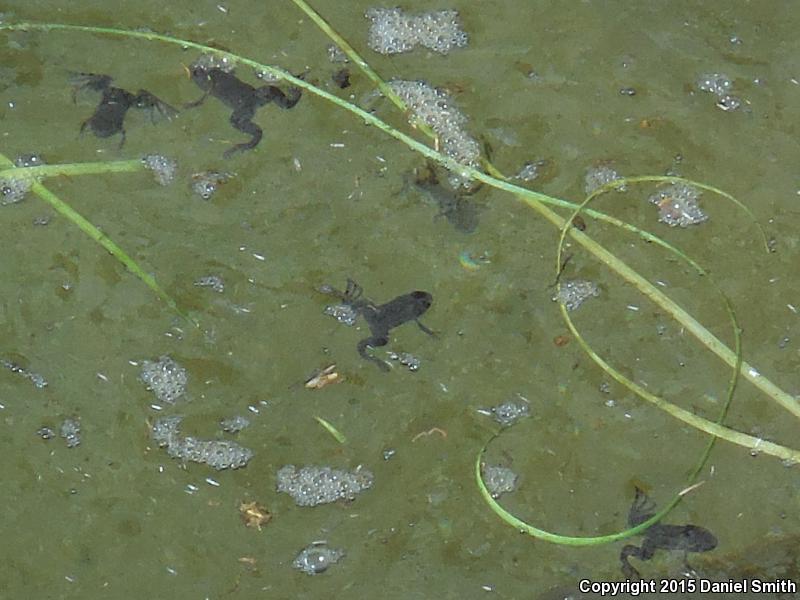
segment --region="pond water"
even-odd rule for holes
[[[513,195],[485,186],[469,199],[481,206],[476,227],[459,228],[412,184],[425,159],[347,112],[306,92],[290,111],[267,105],[254,116],[265,135],[256,149],[222,159],[225,149],[248,138],[229,124],[231,110],[216,99],[153,125],[144,111],[128,111],[125,142],[78,133],[99,99],[86,92],[72,102],[69,72],[108,74],[126,91],[147,90],[178,109],[202,95],[184,69],[198,54],[167,44],[80,32],[2,32],[0,80],[1,152],[8,157],[38,151],[49,164],[126,159],[157,151],[179,161],[177,182],[162,188],[145,172],[48,179],[46,186],[117,242],[199,322],[199,328],[182,319],[103,249],[35,196],[0,208],[0,358],[26,370],[0,369],[0,589],[7,598],[579,598],[579,580],[621,581],[620,548],[643,539],[576,548],[537,540],[500,521],[480,495],[473,474],[476,458],[496,426],[477,410],[523,396],[532,413],[490,444],[485,461],[512,469],[519,477],[517,490],[499,500],[509,511],[537,527],[571,536],[597,536],[624,530],[637,485],[660,507],[684,487],[708,437],[642,401],[594,364],[567,329],[553,300],[558,231]],[[792,2],[454,2],[471,41],[445,57],[422,49],[395,56],[380,56],[367,48],[367,3],[323,0],[314,5],[384,78],[423,79],[449,90],[497,169],[513,175],[527,162],[546,161],[541,176],[524,185],[559,199],[581,201],[587,169],[607,165],[626,176],[675,173],[719,187],[746,203],[775,245],[767,254],[754,223],[730,202],[706,193],[699,199],[710,220],[686,229],[666,227],[647,200],[655,188],[638,184],[593,206],[663,237],[703,264],[711,277],[698,277],[671,255],[584,215],[587,233],[660,287],[730,346],[734,336],[715,284],[731,299],[742,329],[744,358],[789,394],[797,393],[800,356],[798,277],[800,71],[798,63],[800,17]],[[798,581],[798,470],[756,450],[719,440],[699,478],[703,482],[664,522],[703,526],[719,540],[716,549],[687,557],[699,576],[725,581],[748,576]],[[372,84],[351,65],[351,88],[334,87],[327,38],[292,2],[141,2],[65,4],[11,1],[2,18],[149,29],[216,46],[286,69],[357,104],[366,103]],[[594,280],[601,290],[571,315],[592,348],[647,390],[713,421],[722,408],[731,371],[662,311],[576,245],[562,277]],[[420,320],[437,334],[430,337],[410,323],[390,331],[389,344],[369,353],[408,352],[421,360],[417,372],[395,363],[388,374],[360,357],[355,346],[370,333],[363,320],[348,328],[322,312],[332,300],[318,290],[325,283],[341,289],[350,277],[378,304],[417,289],[432,293],[433,303]],[[287,464],[369,469],[375,481],[352,501],[302,508],[276,489],[276,472]],[[182,433],[204,439],[231,439],[254,452],[247,467],[222,471],[173,459],[150,438],[151,423],[162,414],[183,414]],[[770,398],[743,380],[725,424],[748,435],[796,448],[798,422]],[[168,355],[187,371],[187,398],[160,411],[140,378],[141,362]],[[327,572],[310,577],[291,566],[300,551],[318,539],[346,552]],[[680,575],[684,568],[682,553],[657,552],[651,561],[630,560],[646,579]],[[733,111],[699,87],[701,74],[725,74],[742,106]],[[234,174],[208,201],[191,192],[191,174],[212,169]],[[343,381],[314,390],[302,385],[312,371],[334,363]],[[260,529],[244,524],[239,506],[255,502],[273,515]],[[71,449],[57,433],[66,418],[79,418],[81,443]],[[234,437],[220,432],[218,422],[236,415],[247,416],[252,424]],[[379,117],[406,131],[405,119],[387,102],[371,103]],[[224,292],[193,284],[209,274],[223,278]],[[403,4],[409,12],[445,8],[416,1]],[[347,437],[339,443],[314,417],[322,418]],[[26,373],[40,373],[49,384],[38,388]],[[36,435],[44,425],[56,430],[53,440]],[[255,85],[253,74],[243,67],[237,74]]]

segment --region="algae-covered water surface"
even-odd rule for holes
[[[652,302],[569,239],[560,268],[556,256],[559,231],[510,193],[489,186],[453,190],[422,156],[346,111],[304,90],[296,105],[290,85],[260,81],[243,65],[234,74],[261,93],[196,69],[200,52],[177,45],[83,31],[0,30],[0,152],[11,158],[37,152],[47,164],[129,160],[155,153],[177,161],[174,182],[162,186],[146,171],[55,177],[42,182],[119,245],[198,325],[182,317],[108,253],[34,194],[0,205],[0,598],[581,598],[579,581],[625,581],[621,552],[645,580],[723,581],[758,578],[776,585],[764,598],[788,598],[798,582],[798,467],[761,451],[759,439],[797,449],[797,420],[749,381],[740,381],[724,425],[757,441],[748,447],[718,440],[694,487],[663,523],[701,528],[693,544],[674,544],[670,528],[612,543],[578,547],[538,540],[504,523],[485,501],[474,478],[476,456],[499,427],[490,408],[511,399],[530,413],[493,439],[482,458],[508,485],[497,501],[524,522],[565,536],[600,536],[624,530],[642,513],[629,510],[639,487],[660,508],[685,487],[709,437],[638,398],[594,363],[561,319],[555,280],[591,292],[570,314],[586,342],[627,377],[650,392],[713,422],[724,407],[731,369]],[[672,254],[584,214],[574,224],[643,275],[732,348],[735,336],[717,286],[735,307],[750,379],[768,378],[791,397],[797,392],[800,351],[798,276],[800,71],[797,11],[791,2],[563,2],[405,3],[406,14],[452,8],[466,36],[444,54],[423,46],[388,56],[369,48],[370,2],[318,1],[314,6],[383,78],[425,82],[449,94],[441,106],[473,142],[442,136],[436,147],[465,143],[522,186],[577,203],[594,183],[619,175],[679,175],[724,189],[748,207],[756,220],[724,198],[704,193],[696,201],[706,220],[671,228],[689,191],[637,184],[595,200],[591,206],[668,240],[709,272],[701,278]],[[293,2],[143,2],[132,4],[7,2],[2,24],[24,20],[154,31],[228,51],[289,71],[425,141],[355,64],[331,61],[330,40]],[[258,136],[253,148],[223,153]],[[403,96],[417,84],[392,84]],[[693,597],[685,582],[674,590]]]

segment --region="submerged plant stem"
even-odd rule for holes
[[[199,326],[198,322],[186,314],[178,307],[177,303],[157,282],[153,276],[147,273],[114,242],[104,233],[38,181],[34,181],[31,190],[55,210],[74,224],[88,236],[104,248],[129,270],[141,280],[171,308],[182,317]],[[14,167],[13,162],[0,153],[0,166]],[[31,171],[49,166],[20,168],[10,168],[3,171]],[[138,163],[140,168],[144,168],[140,161],[129,161]],[[66,165],[51,165],[55,167]],[[101,163],[87,163],[91,164],[103,164]]]
[[[13,167],[0,170],[0,178],[14,178],[37,179],[58,176],[72,176],[143,171],[145,167],[141,160],[133,159],[132,160],[78,163],[52,164],[29,167]]]

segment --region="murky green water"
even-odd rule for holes
[[[45,228],[31,223],[51,210],[36,197],[1,209],[0,354],[48,377],[44,391],[10,370],[0,370],[0,532],[0,596],[10,598],[483,598],[557,598],[574,592],[578,579],[618,580],[620,543],[588,549],[551,545],[516,533],[487,509],[472,479],[473,460],[491,430],[475,410],[520,394],[530,399],[533,415],[493,443],[488,458],[520,473],[520,488],[503,505],[540,527],[574,535],[597,535],[623,529],[635,484],[645,485],[658,504],[682,487],[705,438],[630,395],[595,366],[574,342],[558,347],[553,339],[567,331],[551,298],[556,231],[508,194],[484,191],[488,206],[474,235],[459,233],[403,184],[421,158],[350,115],[308,95],[290,112],[266,106],[256,116],[266,133],[257,150],[222,161],[221,152],[242,137],[228,125],[229,110],[216,101],[152,126],[144,113],[130,112],[126,145],[77,133],[97,99],[71,101],[67,71],[109,73],[126,89],[146,88],[177,107],[200,96],[181,67],[196,57],[173,46],[74,33],[2,33],[0,85],[1,151],[8,156],[38,150],[51,163],[129,158],[155,151],[175,156],[181,165],[179,182],[163,189],[142,173],[52,180],[46,184],[120,244],[202,321],[200,331],[177,320],[164,304],[75,227],[56,215]],[[702,201],[712,220],[701,227],[676,232],[656,223],[644,189],[598,206],[660,234],[702,262],[734,303],[744,331],[745,357],[785,390],[796,393],[800,345],[798,259],[798,16],[793,3],[529,2],[455,3],[471,36],[470,47],[443,57],[420,51],[388,59],[366,49],[365,2],[324,2],[315,5],[384,77],[423,78],[454,90],[474,132],[492,146],[495,165],[511,174],[529,160],[552,160],[552,178],[531,185],[556,197],[579,200],[586,168],[608,160],[623,174],[661,174],[677,163],[679,173],[721,187],[744,200],[777,243],[777,254],[764,254],[753,225],[728,203],[706,196]],[[797,535],[798,471],[722,441],[701,478],[707,482],[668,518],[705,526],[720,540],[715,552],[689,558],[694,568],[718,578],[739,577],[747,566],[769,578],[798,576],[797,555],[786,541]],[[224,47],[326,83],[331,72],[325,37],[289,2],[232,3],[226,15],[212,2],[137,2],[108,14],[107,3],[7,3],[8,17],[158,30]],[[687,408],[714,419],[724,396],[728,371],[662,314],[592,259],[576,251],[569,274],[597,280],[604,293],[574,314],[588,340],[637,382]],[[245,470],[217,473],[195,463],[182,468],[149,440],[152,397],[138,380],[136,361],[168,353],[189,370],[191,401],[172,410],[186,414],[185,432],[213,438],[220,418],[262,407],[238,440],[257,454]],[[390,348],[412,352],[423,360],[421,371],[383,373],[358,357],[354,345],[367,333],[343,327],[321,313],[328,300],[314,289],[325,282],[341,286],[350,275],[379,303],[416,288],[430,291],[436,300],[423,321],[440,334],[432,339],[410,325],[393,331]],[[724,310],[711,287],[660,252],[588,220],[588,231],[665,289],[723,339],[731,340]],[[351,504],[301,508],[275,490],[275,472],[286,463],[368,467],[376,485]],[[727,423],[734,429],[796,447],[797,422],[749,384],[741,384]],[[290,568],[297,551],[319,538],[347,551],[346,559],[323,575],[311,578]],[[717,71],[731,76],[744,109],[726,114],[714,106],[714,97],[691,89],[698,74]],[[207,203],[188,191],[189,174],[202,169],[235,170],[237,177]],[[82,421],[83,443],[69,450],[60,439],[41,441],[35,431],[77,414]],[[348,381],[314,392],[297,385],[310,371],[334,361]],[[266,504],[275,517],[261,532],[243,527],[237,506],[250,499]],[[651,563],[636,563],[646,578],[680,571],[682,559],[659,552]],[[458,264],[459,252],[489,253],[492,261],[473,273]],[[226,280],[224,295],[192,286],[193,280],[214,272]],[[326,418],[349,438],[340,446],[312,417]],[[370,90],[367,79],[354,72],[352,94],[359,100]],[[400,125],[387,103],[378,107],[380,116]],[[416,437],[436,426],[448,434]],[[441,7],[414,2],[414,11]]]

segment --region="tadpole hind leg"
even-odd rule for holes
[[[224,158],[229,158],[235,153],[252,149],[258,145],[262,138],[263,132],[261,128],[250,120],[253,115],[253,110],[246,110],[244,111],[234,111],[230,118],[231,125],[236,129],[251,136],[251,140],[236,145],[230,148],[223,153]]]
[[[177,116],[178,111],[170,105],[162,101],[157,97],[146,90],[140,89],[134,99],[134,103],[137,108],[146,110],[150,113],[151,122],[155,124],[157,115],[166,119],[171,120]]]
[[[637,569],[632,566],[629,561],[629,557],[632,556],[638,557],[640,549],[635,546],[627,545],[623,547],[620,555],[621,569],[624,576],[629,579],[634,580],[640,580],[641,576]]]
[[[363,288],[357,283],[352,279],[348,278],[344,295],[344,298],[348,301],[353,301],[358,300],[362,296],[363,292]]]
[[[271,101],[281,108],[286,109],[290,109],[298,103],[302,95],[300,88],[294,87],[290,87],[287,94],[275,86],[264,86],[258,90],[259,93],[266,102]]]
[[[109,87],[113,80],[111,76],[91,73],[77,72],[70,72],[69,82],[73,87],[72,97],[74,103],[76,100],[76,92],[82,89],[88,89],[101,92]]]
[[[357,348],[359,353],[362,358],[374,363],[382,370],[388,372],[390,369],[389,365],[384,361],[366,352],[368,347],[374,348],[384,346],[389,343],[387,338],[367,338],[359,342]]]

